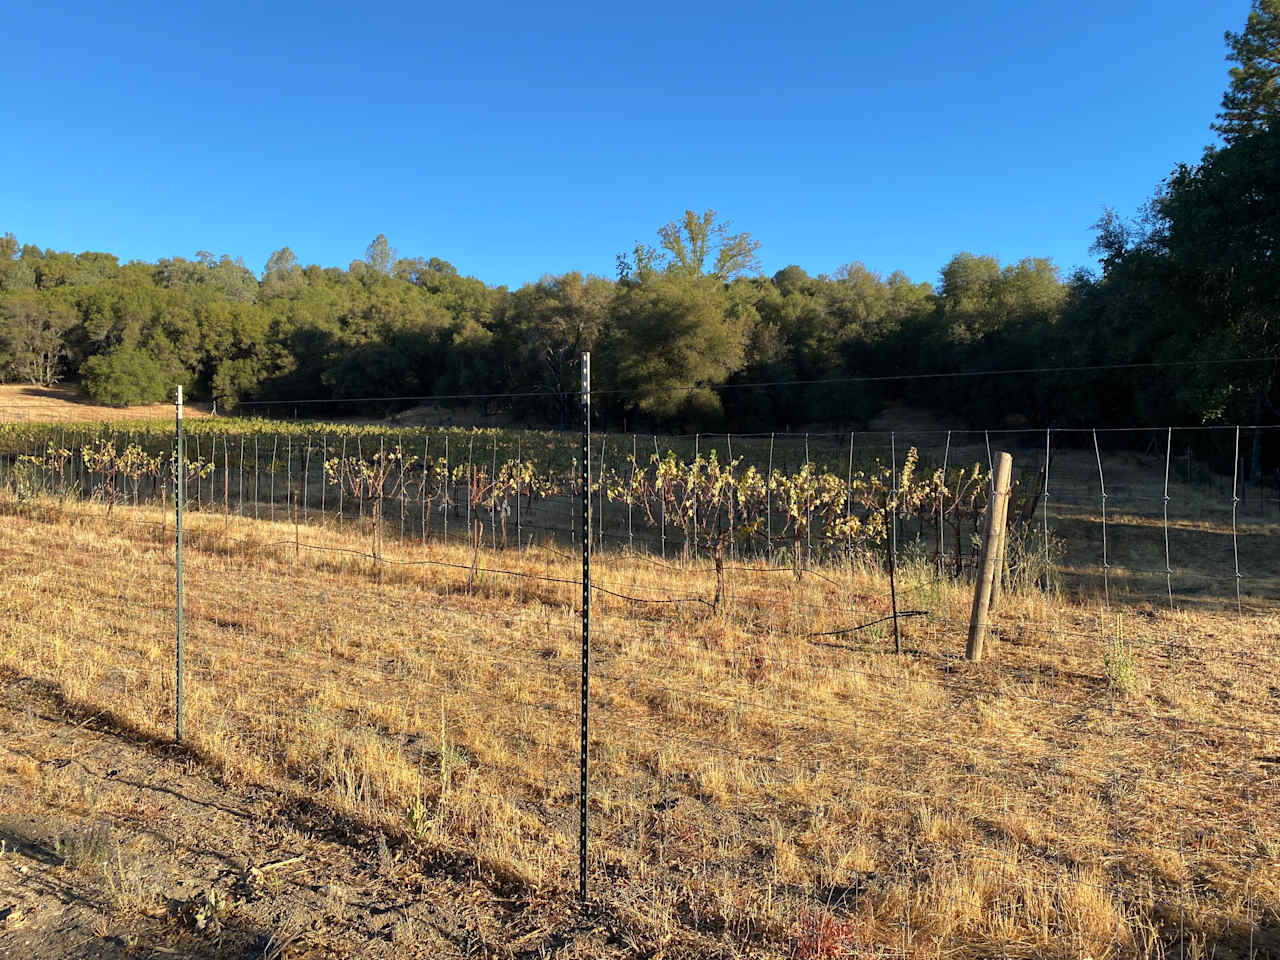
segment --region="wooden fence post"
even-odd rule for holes
[[[1011,486],[1012,456],[1002,450],[998,455],[993,486],[993,496],[987,512],[986,525],[976,583],[966,651],[967,660],[978,661],[982,659],[993,582],[995,574],[1000,532],[1004,528],[1007,516],[1007,507]]]
[[[1008,537],[1008,500],[1006,499],[1002,512],[999,525],[995,533],[995,566],[992,579],[988,610],[993,611],[997,606],[1001,597],[1006,570],[1006,552]]]

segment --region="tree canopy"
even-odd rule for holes
[[[1227,59],[1236,63],[1230,70],[1231,83],[1223,97],[1222,110],[1214,127],[1228,143],[1262,132],[1273,126],[1280,113],[1280,0],[1254,0],[1244,30],[1239,33],[1228,31],[1225,36],[1229,51]]]

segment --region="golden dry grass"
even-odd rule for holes
[[[709,567],[606,552],[596,562],[592,687],[592,895],[632,933],[638,955],[709,956],[1131,957],[1237,955],[1276,936],[1280,903],[1276,610],[1258,603],[1243,613],[1146,605],[1119,610],[1035,595],[1009,597],[998,614],[988,663],[962,660],[970,588],[904,571],[904,605],[930,613],[903,621],[905,654],[895,657],[888,624],[844,636],[811,636],[881,617],[889,610],[886,580],[875,571],[827,566],[803,579],[749,565],[733,568],[726,607],[619,599],[712,596],[715,581]],[[186,734],[196,752],[230,782],[284,781],[323,804],[503,878],[533,897],[565,897],[575,882],[579,643],[577,560],[552,546],[480,555],[480,572],[469,588],[470,552],[456,544],[388,545],[381,565],[362,555],[367,540],[353,527],[303,527],[296,553],[293,526],[198,514],[189,517],[186,558]],[[173,729],[172,526],[157,510],[39,502],[5,506],[0,663],[13,673],[55,683],[68,700],[161,737]],[[1116,636],[1131,667],[1115,668]]]
[[[61,385],[46,387],[24,384],[0,384],[0,419],[7,421],[51,423],[80,423],[172,419],[174,415],[173,403],[165,403],[119,407],[97,404],[88,399],[75,386]],[[186,415],[194,419],[210,415],[205,404],[184,404]]]

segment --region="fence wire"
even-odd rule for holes
[[[10,610],[5,665],[59,685],[68,697],[135,729],[172,729],[173,495],[178,482],[186,492],[186,731],[201,755],[226,767],[290,778],[337,808],[466,860],[512,870],[540,889],[572,891],[576,879],[581,577],[577,551],[593,548],[589,890],[651,930],[681,928],[707,941],[778,956],[915,956],[951,943],[1002,956],[1155,956],[1196,943],[1252,950],[1272,935],[1279,912],[1280,726],[1274,721],[1280,494],[1241,468],[1239,430],[936,431],[592,437],[586,486],[575,437],[513,432],[330,430],[310,423],[244,433],[191,421],[186,476],[176,477],[162,428],[0,426],[0,508],[22,532],[1,545]],[[1012,450],[1016,482],[988,662],[962,658],[994,450]]]

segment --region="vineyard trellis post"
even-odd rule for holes
[[[309,464],[311,453],[311,440],[308,434],[305,439],[305,451],[302,469],[302,510],[303,512],[302,519],[304,523],[307,519],[307,497],[309,489]]]
[[[664,563],[667,557],[666,540],[665,505],[666,497],[659,497],[660,523],[660,537],[662,556]],[[657,478],[657,467],[660,457],[658,443],[655,434],[652,438],[653,439],[655,454],[655,483]]]
[[[269,465],[270,483],[269,482],[270,498],[270,504],[269,517],[271,522],[274,523],[275,517],[275,479],[277,466],[278,444],[278,435],[273,435],[272,459]]]
[[[587,899],[588,789],[589,673],[590,639],[591,492],[590,487],[590,352],[584,352],[581,357],[582,461],[581,515],[584,534],[582,538],[582,601],[580,750],[579,835],[579,900],[584,903]]]
[[[228,440],[224,435],[224,492],[224,529],[229,527],[229,475],[229,457]]]
[[[1109,566],[1107,531],[1107,495],[1096,429],[1093,429],[1092,436],[1100,483],[1101,523],[1102,555],[1102,563],[1101,570],[1104,586],[1104,594],[1106,609],[1110,609]]]
[[[176,572],[175,629],[176,636],[175,661],[175,740],[181,744],[183,736],[183,669],[184,647],[183,602],[183,510],[185,487],[185,468],[183,418],[183,397],[182,386],[178,384],[176,396],[175,419],[175,561]]]
[[[942,466],[942,483],[939,488],[937,504],[937,578],[941,580],[945,567],[945,524],[944,520],[945,506],[945,493],[952,431],[948,430],[946,436]]]
[[[259,519],[259,506],[260,502],[259,493],[259,485],[260,467],[258,433],[254,433],[254,489],[253,493],[254,503],[254,520]]]
[[[896,433],[890,432],[891,448],[891,487],[889,496],[892,504],[889,550],[889,566],[891,605],[894,634],[894,651],[897,656],[901,654],[901,636],[896,591],[896,576],[897,558],[896,554],[897,538],[897,526],[899,509],[896,464]],[[809,462],[808,453],[808,440],[806,434],[806,468]]]
[[[995,531],[995,543],[996,557],[989,604],[989,610],[995,610],[1001,599],[1004,579],[1006,575],[1006,555],[1008,534],[1007,507],[1006,503],[1003,516],[999,525]],[[1012,478],[1010,484],[1010,497],[1012,486]]]
[[[696,494],[692,499],[692,522],[691,529],[693,536],[692,554],[689,550],[689,532],[685,536],[685,560],[691,559],[696,560],[698,554],[697,549],[698,509]],[[700,459],[700,434],[695,434],[694,464]]]
[[[772,514],[772,504],[771,499],[775,434],[771,432],[770,437],[768,462],[765,481],[766,501],[766,537],[767,565],[772,567],[773,557]]]
[[[1044,559],[1044,589],[1046,594],[1050,592],[1051,586],[1051,562],[1049,528],[1048,522],[1049,516],[1049,499],[1050,495],[1049,480],[1051,464],[1051,428],[1046,428],[1045,439],[1045,459],[1044,482],[1042,501],[1043,507],[1042,512]]]
[[[978,576],[976,582],[966,652],[966,657],[971,661],[982,660],[988,619],[989,605],[997,558],[999,529],[1005,522],[1011,485],[1012,457],[1008,452],[1001,451],[997,458],[990,501],[988,507]]]

